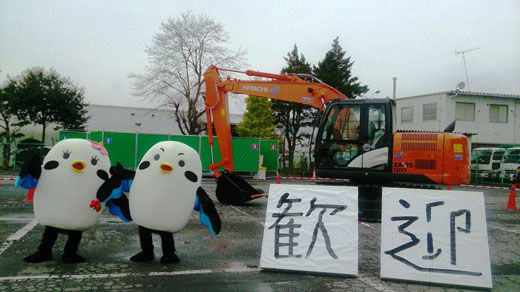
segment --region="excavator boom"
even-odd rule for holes
[[[209,141],[212,153],[212,162],[210,167],[217,179],[217,196],[221,201],[233,204],[239,204],[262,195],[260,190],[255,189],[237,175],[233,174],[234,170],[231,141],[231,126],[229,118],[229,107],[227,93],[243,94],[309,105],[324,111],[327,104],[334,100],[348,98],[336,89],[322,82],[309,82],[294,74],[281,75],[248,70],[243,72],[234,70],[228,70],[238,72],[253,77],[266,78],[271,80],[241,80],[228,77],[222,79],[218,68],[212,65],[204,72],[204,80],[206,87],[205,100]],[[222,160],[218,162],[213,161],[213,123],[219,144]],[[220,166],[224,168],[224,172],[219,171]]]

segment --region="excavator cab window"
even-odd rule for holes
[[[386,131],[386,127],[385,110],[383,105],[370,105],[368,109],[368,138],[367,143],[374,147],[380,139],[385,135]]]
[[[388,157],[391,145],[391,128],[392,122],[390,109],[392,105],[388,102],[358,100],[360,101],[342,101],[337,103],[331,104],[325,113],[322,122],[321,132],[318,133],[315,154],[318,167],[329,168],[371,168],[382,169],[387,166],[389,160]]]
[[[353,107],[349,107],[337,106],[331,110],[327,124],[326,129],[323,133],[322,138],[326,140],[332,139],[335,140],[358,140],[360,135],[360,106]]]
[[[335,105],[328,113],[326,122],[320,139],[328,145],[326,153],[324,153],[327,158],[329,164],[342,167],[346,166],[352,159],[358,155],[360,149],[361,125],[361,105],[348,105]]]

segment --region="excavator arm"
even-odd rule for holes
[[[212,158],[210,167],[217,179],[217,196],[222,203],[240,204],[263,195],[261,190],[256,190],[244,180],[234,173],[231,139],[231,126],[229,118],[229,107],[227,93],[243,94],[308,105],[323,110],[333,100],[348,98],[336,89],[316,79],[317,82],[311,82],[306,80],[312,78],[310,75],[298,75],[294,74],[282,75],[253,71],[242,71],[219,69],[212,65],[204,72],[204,80],[206,88],[205,99],[207,122],[207,128]],[[253,77],[265,78],[270,80],[241,80],[228,77],[222,80],[219,71],[231,71],[244,74]],[[222,160],[218,162],[213,161],[213,123],[219,144]],[[223,173],[218,170],[221,166],[225,169]]]

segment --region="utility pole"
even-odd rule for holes
[[[466,81],[466,83],[468,87],[468,91],[471,91],[468,76],[467,67],[465,59],[465,54],[472,51],[480,49],[479,47],[475,48],[458,51],[455,51],[455,55],[462,55],[465,69]]]
[[[392,96],[395,101],[396,98],[396,87],[397,77],[392,77],[393,81],[393,94]]]

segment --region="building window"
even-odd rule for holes
[[[413,123],[413,106],[409,107],[405,107],[401,108],[401,123]]]
[[[428,104],[424,104],[423,107],[423,121],[432,121],[437,120],[437,103],[430,103]]]
[[[498,105],[493,104],[489,105],[489,119],[490,123],[508,123],[508,106],[506,105]]]
[[[474,103],[456,102],[456,120],[459,121],[475,121],[475,105]]]

